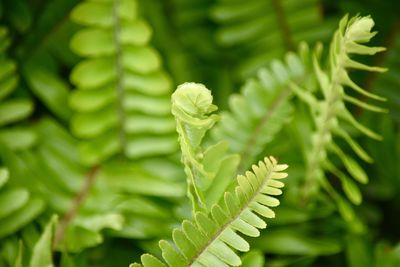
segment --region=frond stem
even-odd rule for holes
[[[307,158],[307,163],[305,176],[305,180],[303,186],[303,200],[305,204],[312,194],[316,193],[323,177],[318,171],[321,170],[321,164],[326,154],[327,136],[330,136],[332,131],[332,126],[328,123],[332,117],[336,117],[335,104],[342,99],[339,89],[340,84],[339,79],[339,74],[343,67],[343,59],[346,53],[342,50],[338,56],[337,63],[332,73],[330,86],[328,88],[326,92],[325,99],[320,102],[327,105],[320,105],[321,108],[320,113],[315,122],[316,128],[315,134],[313,136],[311,152]]]
[[[278,109],[279,107],[290,94],[292,92],[287,88],[287,89],[282,91],[276,98],[274,102],[268,112],[264,114],[260,121],[257,125],[254,131],[253,131],[244,148],[241,152],[240,155],[240,164],[239,164],[237,173],[241,173],[245,170],[247,162],[250,156],[251,150],[251,149],[255,144],[256,141],[258,137],[261,133],[261,131],[268,122],[269,120],[274,114]]]
[[[184,127],[180,121],[177,121],[177,131],[180,135],[179,139],[185,139],[179,141],[184,144],[181,145],[182,153],[182,160],[185,166],[185,170],[187,178],[187,193],[192,203],[192,210],[194,214],[197,211],[206,211],[203,197],[197,185],[197,181],[202,178],[198,177],[199,171],[196,166],[195,154],[191,147],[187,147],[190,142]]]
[[[91,188],[94,183],[97,176],[99,170],[99,166],[94,166],[88,173],[85,178],[84,184],[81,189],[76,195],[73,200],[70,208],[61,220],[54,236],[53,243],[53,249],[63,240],[66,230],[68,226],[73,220],[76,216],[79,208],[86,198]]]
[[[289,50],[293,50],[294,49],[294,45],[293,41],[291,37],[290,28],[287,21],[285,13],[280,0],[272,0],[272,5],[275,10],[276,17],[278,26],[279,26],[285,47]]]

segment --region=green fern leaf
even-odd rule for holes
[[[15,97],[13,95],[18,87],[18,77],[16,73],[17,69],[15,62],[7,58],[6,51],[11,41],[8,36],[8,32],[6,28],[0,26],[0,128],[0,143],[12,150],[22,150],[33,146],[36,142],[37,136],[31,128],[24,126],[17,125],[28,117],[33,113],[34,107],[33,103],[29,98]]]
[[[33,248],[32,255],[30,262],[30,267],[54,267],[52,254],[53,238],[58,219],[55,214],[50,220],[46,226],[43,232],[38,241]]]
[[[284,171],[288,166],[284,164],[278,164],[274,158],[270,156],[252,167],[252,172],[248,171],[243,175],[237,176],[237,185],[234,192],[225,192],[223,205],[214,204],[209,215],[203,212],[197,212],[192,221],[186,220],[182,223],[182,227],[173,231],[174,246],[166,241],[160,241],[160,247],[162,251],[162,255],[167,264],[172,267],[193,266],[239,266],[242,262],[234,250],[249,251],[249,244],[238,233],[255,237],[260,235],[259,229],[266,228],[266,222],[260,217],[272,218],[276,215],[271,208],[279,205],[279,201],[273,196],[282,193],[281,188],[285,185],[279,180],[288,176]],[[144,267],[159,266],[165,266],[162,262],[150,256],[146,255],[141,258]],[[141,266],[137,263],[130,266]]]
[[[218,44],[232,53],[235,58],[234,62],[238,63],[234,70],[242,79],[254,75],[260,67],[266,67],[273,59],[282,57],[286,51],[293,50],[301,41],[313,42],[326,39],[330,35],[331,23],[327,21],[321,24],[322,18],[318,8],[319,3],[315,0],[308,0],[300,2],[296,1],[283,1],[279,0],[265,1],[260,0],[246,1],[227,1],[219,0],[211,10],[211,16],[219,25],[216,35],[216,40]]]
[[[86,1],[77,5],[71,14],[72,20],[84,26],[71,40],[71,47],[76,53],[84,58],[74,69],[71,75],[71,80],[78,88],[71,94],[70,101],[71,106],[76,112],[71,121],[71,127],[74,134],[84,140],[80,148],[81,157],[85,164],[93,165],[103,161],[118,153],[132,159],[148,156],[165,155],[176,151],[177,145],[174,133],[174,121],[169,112],[170,106],[168,96],[171,91],[171,82],[169,77],[161,68],[161,59],[158,53],[148,45],[151,37],[151,28],[139,17],[137,4],[135,0],[122,1],[118,0],[107,2]]]
[[[292,94],[290,87],[290,83],[303,84],[309,84],[309,78],[311,78],[307,71],[308,65],[305,61],[309,53],[308,48],[305,44],[301,44],[299,51],[299,55],[291,52],[286,55],[284,62],[276,60],[271,63],[270,68],[263,68],[258,71],[257,77],[248,79],[242,88],[241,93],[232,95],[229,100],[230,111],[222,112],[221,120],[212,131],[212,135],[215,140],[227,140],[231,151],[240,155],[241,161],[239,168],[239,173],[246,169],[256,158],[263,150],[268,142],[272,141],[282,128],[284,124],[290,122],[293,107],[290,101]]]
[[[29,153],[31,147],[37,143],[37,134],[32,128],[25,125],[25,120],[33,113],[34,107],[32,99],[23,97],[19,97],[21,91],[19,89],[16,63],[9,59],[6,54],[8,48],[11,42],[6,28],[0,26],[0,128],[0,161],[6,166],[0,168],[0,203],[1,207],[0,216],[0,239],[7,237],[19,231],[33,221],[42,214],[45,208],[45,203],[43,199],[32,194],[26,187],[26,180],[20,184],[15,182],[15,177],[19,175],[22,171],[20,167],[24,164],[18,161],[14,161],[17,153]]]
[[[357,16],[349,20],[346,15],[341,21],[338,29],[335,33],[329,51],[329,71],[323,71],[318,61],[322,50],[321,46],[317,47],[313,60],[315,72],[322,92],[323,99],[318,100],[304,89],[292,84],[292,90],[302,99],[310,105],[316,129],[312,136],[311,143],[311,149],[306,158],[307,162],[304,189],[305,197],[315,193],[320,183],[330,193],[334,192],[324,180],[324,170],[331,171],[340,178],[345,193],[354,204],[360,204],[361,196],[356,185],[349,178],[330,163],[328,159],[328,153],[330,152],[340,158],[348,172],[359,182],[366,183],[368,179],[362,168],[336,145],[332,138],[337,136],[344,139],[358,156],[367,161],[373,161],[370,157],[343,127],[343,122],[348,123],[362,133],[372,138],[380,140],[380,136],[357,121],[345,105],[346,102],[355,106],[376,112],[386,112],[386,110],[377,106],[369,104],[348,94],[347,90],[352,90],[364,96],[377,100],[384,100],[383,98],[368,92],[360,87],[351,80],[348,74],[349,69],[355,69],[378,72],[384,72],[384,68],[368,66],[351,59],[352,54],[367,55],[373,55],[385,49],[381,47],[370,47],[365,45],[377,32],[370,32],[375,22],[369,17],[363,17]],[[337,199],[335,194],[333,197]]]

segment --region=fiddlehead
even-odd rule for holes
[[[192,202],[194,211],[205,209],[204,199],[202,191],[206,191],[211,182],[212,177],[204,168],[202,161],[204,155],[202,147],[200,146],[206,132],[214,125],[218,118],[216,114],[208,115],[218,108],[212,104],[212,97],[211,93],[204,85],[192,83],[186,83],[179,86],[172,96],[172,112],[175,117],[177,126],[177,130],[182,153],[182,161],[185,167],[185,172],[187,176],[188,195]]]

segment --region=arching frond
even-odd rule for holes
[[[242,262],[234,250],[249,251],[249,244],[237,232],[241,233],[247,236],[259,236],[259,230],[266,227],[265,220],[259,217],[273,218],[275,214],[271,208],[279,205],[279,201],[274,196],[282,194],[281,188],[285,185],[279,180],[288,176],[284,171],[288,166],[284,164],[278,164],[273,157],[267,158],[252,167],[252,171],[248,171],[243,175],[237,176],[237,185],[234,192],[225,192],[223,205],[216,204],[212,208],[210,214],[202,212],[197,212],[193,220],[185,220],[180,228],[173,231],[174,245],[166,241],[160,241],[159,245],[162,251],[162,255],[167,265],[172,267],[195,266],[239,266]],[[148,267],[166,265],[150,254],[145,254],[141,257],[143,266]],[[130,266],[142,266],[137,263]]]
[[[256,158],[268,142],[272,141],[282,128],[284,124],[291,120],[291,114],[293,110],[293,106],[290,102],[292,94],[290,87],[290,83],[301,84],[308,84],[311,76],[308,64],[309,50],[305,44],[301,44],[299,54],[297,54],[291,52],[287,54],[284,61],[273,60],[268,69],[264,68],[260,69],[256,77],[248,79],[242,88],[240,94],[235,94],[230,97],[229,102],[230,110],[222,112],[221,116],[221,120],[212,131],[212,135],[215,140],[228,140],[231,151],[239,154],[241,158],[241,162],[239,168],[239,172],[245,170]]]
[[[363,100],[353,97],[353,93],[358,93],[365,97],[371,98],[375,100],[384,100],[383,98],[366,91],[350,79],[348,72],[351,69],[379,72],[385,72],[384,68],[368,66],[356,61],[351,58],[353,54],[364,55],[373,55],[385,49],[381,47],[369,47],[365,45],[377,32],[370,32],[375,22],[369,17],[363,17],[357,16],[349,20],[346,15],[341,21],[338,29],[335,33],[329,51],[329,70],[325,71],[320,67],[319,58],[322,47],[317,47],[313,60],[315,72],[318,80],[323,98],[319,100],[297,85],[292,84],[292,90],[302,99],[309,104],[315,125],[315,131],[311,137],[311,147],[306,159],[307,163],[304,188],[305,195],[309,196],[315,192],[321,183],[329,192],[333,192],[324,180],[323,170],[330,171],[338,176],[342,182],[343,190],[354,204],[360,204],[361,196],[355,183],[333,165],[328,158],[328,153],[335,155],[340,158],[348,172],[354,179],[361,183],[366,183],[368,179],[365,173],[355,160],[341,150],[332,138],[337,137],[344,139],[358,156],[366,161],[371,162],[372,160],[364,150],[355,141],[343,126],[346,122],[360,132],[373,139],[382,139],[379,135],[361,124],[354,117],[344,103],[348,103],[357,107],[376,112],[385,112],[386,110],[380,107],[367,103]],[[333,198],[338,199],[338,195],[334,194]],[[318,103],[316,106],[311,103]]]
[[[170,108],[169,95],[171,91],[171,80],[161,67],[161,59],[158,53],[148,45],[151,35],[151,29],[143,19],[139,17],[137,4],[136,0],[130,0],[124,1],[115,0],[106,2],[85,1],[76,6],[71,15],[73,21],[84,26],[71,40],[71,47],[76,53],[84,58],[74,69],[71,75],[71,81],[78,87],[71,95],[70,104],[76,112],[72,119],[71,126],[73,133],[84,140],[81,146],[81,157],[85,164],[94,165],[120,152],[128,158],[137,158],[145,156],[164,155],[176,151],[177,147],[174,121],[169,112]]]
[[[31,128],[21,125],[20,122],[29,117],[33,113],[34,107],[33,101],[27,97],[13,96],[18,86],[18,77],[16,73],[16,63],[7,57],[6,53],[11,41],[8,36],[8,32],[6,28],[0,26],[0,109],[0,144],[1,144],[12,150],[22,150],[31,147],[36,141],[36,135]]]
[[[32,128],[26,125],[26,119],[33,113],[34,105],[31,99],[17,96],[18,82],[18,77],[16,73],[16,63],[6,57],[6,51],[9,46],[11,41],[8,36],[6,28],[0,27],[0,34],[0,128],[0,161],[5,166],[0,168],[0,203],[1,207],[0,216],[0,239],[7,237],[23,228],[42,214],[45,208],[45,203],[41,197],[34,195],[23,185],[16,185],[14,180],[12,179],[15,174],[14,169],[20,167],[16,164],[10,164],[15,153],[23,153],[37,143],[37,134]]]

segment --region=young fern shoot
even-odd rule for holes
[[[356,162],[343,152],[339,146],[334,143],[332,136],[337,136],[343,138],[360,158],[370,162],[371,158],[351,137],[339,122],[345,121],[367,136],[379,140],[380,136],[358,122],[346,107],[345,102],[376,112],[383,112],[387,110],[367,103],[348,94],[346,88],[350,88],[366,97],[381,101],[386,100],[364,90],[350,79],[348,73],[348,69],[355,69],[378,72],[384,72],[384,68],[368,66],[349,58],[351,54],[373,55],[386,49],[382,47],[369,47],[362,44],[369,41],[377,32],[371,32],[374,22],[369,16],[365,17],[357,16],[349,20],[346,15],[341,21],[331,43],[329,54],[330,71],[326,72],[322,70],[318,62],[322,47],[317,47],[313,60],[314,68],[321,90],[323,99],[318,100],[308,92],[293,83],[292,88],[295,93],[310,106],[316,129],[312,136],[310,151],[307,156],[305,179],[303,190],[304,196],[306,200],[316,193],[320,184],[339,202],[343,202],[338,194],[334,192],[324,177],[324,169],[338,175],[342,183],[343,190],[354,204],[359,204],[361,200],[361,195],[356,184],[343,173],[338,171],[327,157],[327,152],[332,152],[341,159],[348,172],[360,183],[367,183],[367,176],[362,169]]]
[[[187,178],[188,197],[191,199],[194,212],[202,210],[206,210],[204,197],[202,192],[207,189],[211,182],[211,176],[204,168],[201,162],[204,156],[203,150],[200,145],[205,134],[215,123],[219,119],[216,114],[208,115],[210,113],[218,109],[212,102],[213,99],[210,91],[203,84],[189,83],[184,83],[178,87],[176,91],[172,94],[172,112],[175,117],[177,130],[182,153],[182,162],[185,167],[185,171]]]
[[[276,207],[281,203],[274,197],[280,195],[284,186],[280,179],[287,177],[287,173],[282,172],[287,168],[287,164],[280,164],[272,157],[266,157],[256,165],[252,165],[252,171],[248,171],[243,175],[238,175],[232,190],[223,193],[223,200],[213,204],[210,208],[204,202],[203,193],[206,187],[213,183],[208,179],[213,177],[212,173],[205,171],[208,160],[203,162],[203,153],[200,145],[206,131],[213,126],[217,118],[216,115],[206,115],[217,109],[212,103],[211,93],[204,85],[192,83],[186,83],[178,87],[172,98],[172,112],[175,116],[177,121],[177,129],[182,150],[182,159],[187,176],[188,188],[188,194],[193,203],[194,210],[192,220],[184,220],[179,229],[174,229],[172,236],[174,244],[164,240],[159,243],[165,263],[150,254],[145,254],[140,258],[144,267],[172,266],[170,267],[196,266],[214,267],[219,266],[241,266],[241,260],[234,250],[245,252],[251,248],[246,240],[236,232],[239,232],[247,236],[256,237],[260,235],[259,229],[266,228],[266,223],[260,216],[268,218],[274,218],[275,214],[271,207]],[[208,157],[209,152],[220,146],[219,143],[206,150],[204,158]],[[130,267],[143,266],[135,262]]]

